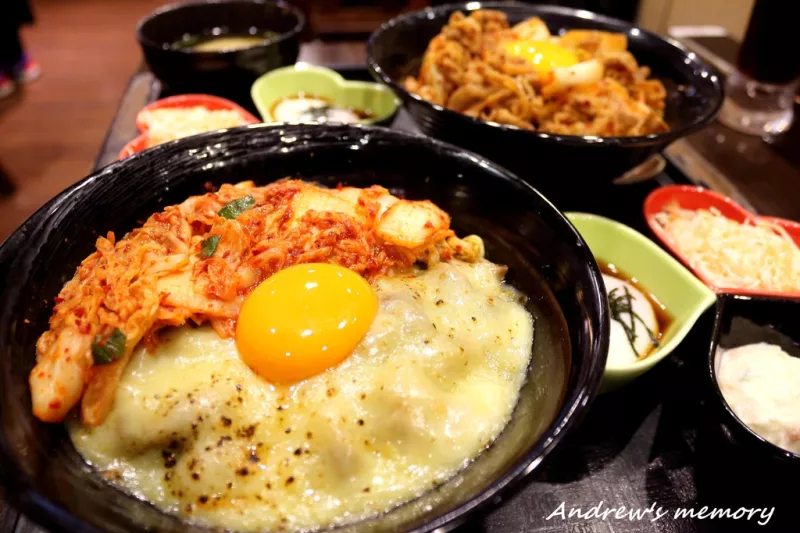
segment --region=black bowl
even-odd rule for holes
[[[432,139],[381,128],[337,125],[255,125],[183,139],[155,147],[108,166],[63,192],[40,209],[0,246],[0,275],[5,281],[0,291],[0,470],[9,497],[32,518],[56,530],[125,532],[144,531],[184,532],[201,530],[107,485],[77,454],[62,426],[39,423],[31,414],[27,377],[34,363],[36,338],[46,329],[54,298],[82,259],[93,251],[96,237],[112,230],[120,236],[160,209],[206,191],[204,185],[252,179],[261,184],[291,175],[333,186],[340,182],[359,187],[379,183],[409,198],[429,198],[450,213],[458,234],[477,233],[484,238],[489,259],[509,266],[509,281],[529,297],[528,308],[535,317],[535,339],[529,376],[509,425],[490,448],[454,479],[383,516],[340,529],[347,532],[428,531],[461,523],[470,511],[498,500],[500,491],[533,471],[577,423],[597,391],[605,365],[609,324],[601,275],[585,242],[559,211],[525,182],[480,157]]]
[[[800,358],[800,324],[797,320],[800,310],[800,300],[724,295],[718,299],[713,336],[707,363],[707,370],[711,385],[712,405],[718,416],[719,428],[726,439],[745,455],[758,462],[792,468],[800,468],[800,456],[769,442],[750,428],[738,417],[725,399],[719,387],[716,370],[717,352],[719,348],[729,349],[749,344],[763,342],[777,345],[790,355]]]
[[[137,30],[137,38],[149,68],[162,83],[167,93],[207,93],[234,99],[238,102],[249,101],[249,88],[258,76],[273,69],[295,63],[299,53],[300,34],[306,23],[301,10],[281,1],[249,0],[200,0],[168,5],[157,10],[140,21]],[[270,31],[277,33],[277,37],[262,44],[244,49],[220,52],[198,52],[171,46],[186,37],[207,34],[217,27],[223,33],[243,34]]]
[[[610,181],[664,149],[669,143],[699,129],[713,120],[723,102],[723,90],[720,78],[716,71],[676,42],[633,26],[629,23],[585,11],[555,6],[525,4],[510,2],[471,2],[441,6],[399,16],[381,26],[368,40],[368,65],[375,78],[393,89],[402,99],[407,109],[425,133],[479,153],[507,167],[547,194],[558,193],[578,194],[587,186]],[[406,76],[418,74],[422,57],[431,39],[438,34],[454,11],[466,12],[479,9],[491,9],[505,12],[512,24],[536,16],[543,20],[553,34],[570,29],[590,29],[626,33],[629,48],[640,64],[650,66],[655,77],[663,81],[668,91],[665,119],[671,128],[669,132],[637,137],[589,137],[548,134],[524,130],[512,126],[494,125],[430,103],[406,90],[401,83]]]

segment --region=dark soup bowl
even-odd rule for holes
[[[305,25],[305,17],[299,9],[281,1],[251,0],[199,0],[168,5],[157,10],[140,21],[137,30],[137,38],[149,68],[161,82],[166,93],[208,93],[233,99],[240,103],[249,101],[249,88],[258,76],[276,68],[292,64],[297,60],[301,33]],[[203,43],[210,44],[215,37],[235,37],[250,39],[245,47],[220,42],[219,49],[198,51],[194,47]]]
[[[120,237],[154,213],[221,184],[252,180],[261,185],[286,177],[296,177],[334,187],[339,183],[361,187],[379,184],[408,199],[430,199],[451,215],[453,229],[460,235],[475,233],[484,239],[487,259],[508,266],[507,281],[528,297],[526,305],[535,320],[535,335],[527,378],[510,421],[494,443],[452,479],[412,500],[379,516],[339,528],[343,532],[443,531],[463,522],[469,512],[500,500],[499,493],[532,472],[577,424],[596,394],[605,366],[609,324],[601,275],[585,242],[567,219],[530,185],[483,158],[430,138],[375,127],[335,125],[255,125],[185,138],[149,149],[103,168],[55,197],[23,224],[0,248],[0,273],[5,282],[0,290],[0,471],[7,496],[28,516],[57,531],[160,532],[209,531],[157,510],[154,506],[111,486],[79,456],[62,424],[43,424],[33,417],[27,378],[34,364],[36,339],[47,329],[55,297],[83,259],[94,251],[97,237],[111,231]]]
[[[745,377],[752,383],[760,382],[769,389],[761,389],[760,395],[762,400],[771,392],[776,392],[773,378],[769,383],[764,379],[778,376],[765,376],[763,372],[737,369],[730,374],[730,380],[721,379],[720,367],[725,351],[750,345],[764,343],[775,346],[793,358],[800,358],[800,322],[796,319],[800,314],[800,299],[723,295],[718,299],[713,338],[707,362],[707,369],[711,387],[711,405],[715,414],[716,424],[722,435],[742,457],[774,469],[790,470],[796,474],[800,471],[800,454],[792,451],[779,446],[760,434],[761,428],[748,425],[746,416],[754,416],[753,411],[757,412],[761,425],[774,418],[773,413],[759,412],[768,402],[751,400],[745,408],[750,414],[741,413],[741,399],[751,398],[756,389],[752,384],[747,388]],[[734,388],[738,388],[741,395],[736,405],[727,397]],[[775,366],[765,366],[764,371],[775,370]],[[794,383],[795,389],[787,393],[795,392],[798,384]],[[726,381],[726,385],[721,387],[721,381]]]
[[[606,184],[642,163],[672,142],[697,130],[714,119],[723,101],[722,83],[717,72],[675,41],[636,27],[626,22],[580,10],[556,6],[503,2],[470,2],[427,9],[399,16],[384,24],[368,40],[368,65],[374,77],[394,90],[424,133],[481,154],[508,168],[549,196],[562,208],[561,196],[579,195],[596,185]],[[454,12],[466,13],[481,9],[496,10],[505,13],[511,25],[532,17],[540,17],[553,35],[572,29],[586,29],[622,33],[626,35],[629,50],[640,65],[651,67],[653,77],[662,81],[667,89],[665,116],[669,132],[633,137],[595,137],[549,134],[480,120],[432,103],[408,91],[403,84],[404,78],[418,74],[422,58],[432,38],[438,34]]]

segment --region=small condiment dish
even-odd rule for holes
[[[369,113],[368,117],[360,119],[357,123],[366,124],[389,124],[400,108],[400,102],[391,90],[382,85],[370,82],[346,80],[334,70],[305,63],[298,63],[292,66],[277,69],[258,78],[252,86],[251,95],[256,107],[265,122],[276,122],[272,111],[278,103],[285,99],[301,95],[327,100],[332,106]]]
[[[717,285],[699,269],[694,267],[689,260],[672,241],[667,233],[656,221],[656,216],[667,206],[674,203],[684,209],[691,210],[716,209],[722,216],[740,223],[751,220],[767,222],[780,226],[795,243],[800,247],[800,223],[782,218],[759,216],[746,209],[726,196],[699,186],[675,185],[657,188],[649,194],[644,203],[644,214],[649,227],[662,243],[717,294],[733,294],[768,297],[800,298],[800,292],[779,292],[747,289],[743,288]]]
[[[566,213],[568,218],[584,238],[596,260],[613,266],[631,277],[639,285],[650,293],[654,301],[661,304],[669,320],[656,347],[648,354],[634,363],[622,365],[607,362],[601,392],[608,392],[626,384],[646,372],[670,354],[674,348],[680,344],[702,314],[714,304],[716,295],[674,258],[652,241],[630,227],[604,217],[583,213]]]
[[[201,107],[211,111],[221,110],[237,112],[242,118],[243,124],[253,124],[260,123],[259,119],[232,101],[216,96],[204,94],[183,94],[159,99],[149,104],[140,110],[136,118],[136,124],[140,134],[124,146],[119,155],[118,159],[124,159],[138,152],[148,148],[149,142],[147,135],[149,126],[144,117],[147,112],[159,109],[186,109],[196,107]]]
[[[778,346],[790,356],[800,357],[800,323],[796,318],[800,313],[800,302],[786,299],[755,297],[736,295],[724,295],[719,298],[716,309],[713,337],[708,356],[707,366],[708,376],[711,383],[711,402],[718,412],[719,425],[723,435],[728,441],[755,459],[770,461],[800,469],[800,455],[784,449],[770,442],[746,425],[737,415],[722,393],[718,376],[720,351],[757,343],[766,343]]]

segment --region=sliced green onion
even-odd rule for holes
[[[213,235],[202,241],[202,250],[201,254],[203,258],[208,258],[214,255],[220,240],[221,236],[219,235]]]
[[[102,365],[111,363],[123,357],[125,351],[126,337],[124,333],[117,328],[115,328],[112,333],[104,344],[100,343],[99,335],[91,346],[93,358],[96,365]]]
[[[252,196],[249,195],[242,198],[233,200],[225,205],[218,213],[221,216],[227,219],[234,220],[243,212],[255,206],[256,202]]]

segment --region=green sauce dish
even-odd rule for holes
[[[680,344],[702,314],[716,302],[716,295],[670,254],[640,233],[621,223],[596,215],[581,213],[565,213],[587,243],[604,275],[611,320],[611,335],[608,360],[605,369],[601,391],[606,392],[616,389],[640,376],[666,357]],[[644,345],[648,348],[633,348]],[[615,288],[609,287],[610,280]],[[651,307],[652,315],[648,316]]]
[[[319,123],[330,122],[386,125],[391,122],[400,107],[400,102],[391,90],[380,84],[361,81],[347,81],[335,70],[303,63],[274,70],[259,77],[251,87],[251,96],[264,122],[306,122]]]

